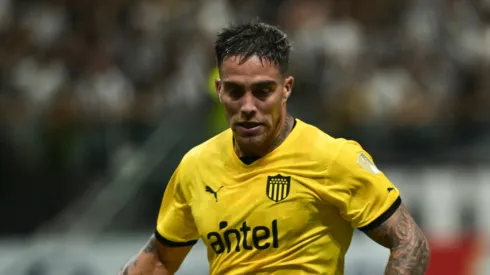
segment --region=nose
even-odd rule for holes
[[[241,113],[247,118],[249,118],[256,114],[256,107],[254,98],[252,94],[250,93],[245,93],[241,100]]]

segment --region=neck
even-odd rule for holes
[[[287,114],[283,122],[282,120],[277,132],[271,142],[268,142],[266,145],[259,148],[251,148],[248,150],[244,148],[241,148],[239,144],[238,144],[234,138],[234,147],[236,154],[240,157],[251,156],[262,157],[268,154],[281,145],[290,133],[294,124],[294,118],[288,114]]]

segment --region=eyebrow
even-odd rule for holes
[[[265,86],[274,85],[278,84],[275,81],[271,80],[264,80],[262,81],[258,81],[251,84],[251,86]],[[223,81],[223,85],[228,86],[245,86],[241,83],[239,83],[231,81]]]

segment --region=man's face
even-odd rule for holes
[[[291,92],[294,80],[292,77],[284,77],[280,72],[278,66],[265,60],[261,60],[254,55],[241,65],[240,62],[240,57],[233,56],[224,60],[220,69],[220,73],[221,79],[216,80],[216,87],[220,101],[224,105],[228,122],[235,135],[236,141],[242,146],[259,149],[273,140],[278,133],[280,124],[286,115],[286,102]]]

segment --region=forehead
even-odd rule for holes
[[[278,66],[265,59],[261,59],[255,55],[243,62],[240,56],[232,56],[225,59],[222,64],[220,70],[220,76],[223,81],[226,81],[245,84],[264,81],[274,81],[279,82],[281,75]]]

